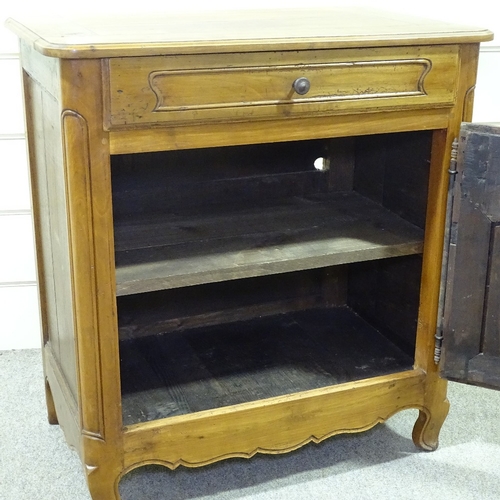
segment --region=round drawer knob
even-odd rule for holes
[[[305,95],[310,89],[311,84],[309,80],[305,77],[301,77],[296,79],[293,83],[293,88],[297,94],[301,95]]]

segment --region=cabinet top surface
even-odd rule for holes
[[[325,8],[319,9],[288,9],[270,10],[181,13],[160,13],[129,16],[105,16],[69,18],[54,16],[49,19],[9,19],[6,24],[10,29],[44,55],[62,58],[90,58],[224,52],[244,52],[270,50],[289,50],[453,43],[473,43],[491,40],[493,35],[489,30],[364,8]]]

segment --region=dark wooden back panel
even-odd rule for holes
[[[287,200],[338,191],[357,191],[420,227],[424,227],[432,132],[413,132],[362,137],[252,145],[114,156],[112,161],[114,216],[117,225],[130,219],[157,218],[158,214],[179,213],[192,218],[209,211],[234,213],[234,223],[239,225],[238,210],[247,207],[287,204]],[[119,298],[120,328],[122,338],[150,335],[195,325],[199,322],[217,323],[318,306],[348,304],[394,339],[410,353],[414,350],[418,305],[421,260],[418,256],[412,259],[364,263],[338,272],[306,271],[275,277],[255,278],[222,284],[210,284],[179,291],[162,291]],[[325,157],[328,167],[327,171],[317,171],[313,162],[319,157]],[[132,253],[118,244],[117,250],[128,256]],[[217,297],[224,297],[224,308],[217,301]]]
[[[327,142],[314,140],[295,142],[176,151],[114,156],[112,164],[114,208],[115,219],[139,214],[167,211],[197,212],[202,206],[204,211],[219,206],[229,210],[256,204],[266,206],[284,198],[326,191],[328,187],[328,174],[314,169],[315,158],[327,156]]]

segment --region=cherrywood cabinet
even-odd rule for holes
[[[342,432],[364,431],[407,407],[421,410],[412,435],[417,446],[433,451],[448,408],[445,380],[439,376],[438,357],[442,329],[458,333],[445,339],[445,375],[493,384],[476,366],[497,363],[497,200],[482,203],[484,192],[497,190],[467,177],[450,183],[450,159],[461,122],[470,120],[479,44],[492,38],[489,31],[360,9],[331,9],[199,14],[105,19],[9,21],[8,25],[20,35],[43,328],[43,353],[49,421],[61,424],[68,442],[79,452],[94,500],[118,498],[118,481],[124,473],[145,463],[195,467],[232,457],[250,457],[257,453],[282,453]],[[458,277],[452,263],[472,261],[469,246],[462,252],[461,238],[479,243],[480,236],[487,243],[485,252],[463,278],[471,286],[482,286],[483,295],[441,291],[442,253],[450,257],[449,283]],[[474,142],[482,153],[479,170],[490,164],[484,144],[495,141],[487,131],[477,139],[464,127],[459,156],[463,143]],[[480,358],[467,338],[480,321],[485,324]],[[449,312],[456,302],[476,310],[469,323]],[[477,219],[472,233],[455,232],[457,218]],[[453,230],[445,233],[447,205],[452,206]],[[497,179],[495,165],[487,175]]]

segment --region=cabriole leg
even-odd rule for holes
[[[439,433],[449,411],[449,402],[446,396],[447,386],[447,382],[438,378],[437,380],[431,383],[426,395],[425,407],[420,412],[414,427],[412,437],[416,446],[426,451],[433,451],[437,449],[439,441]]]

